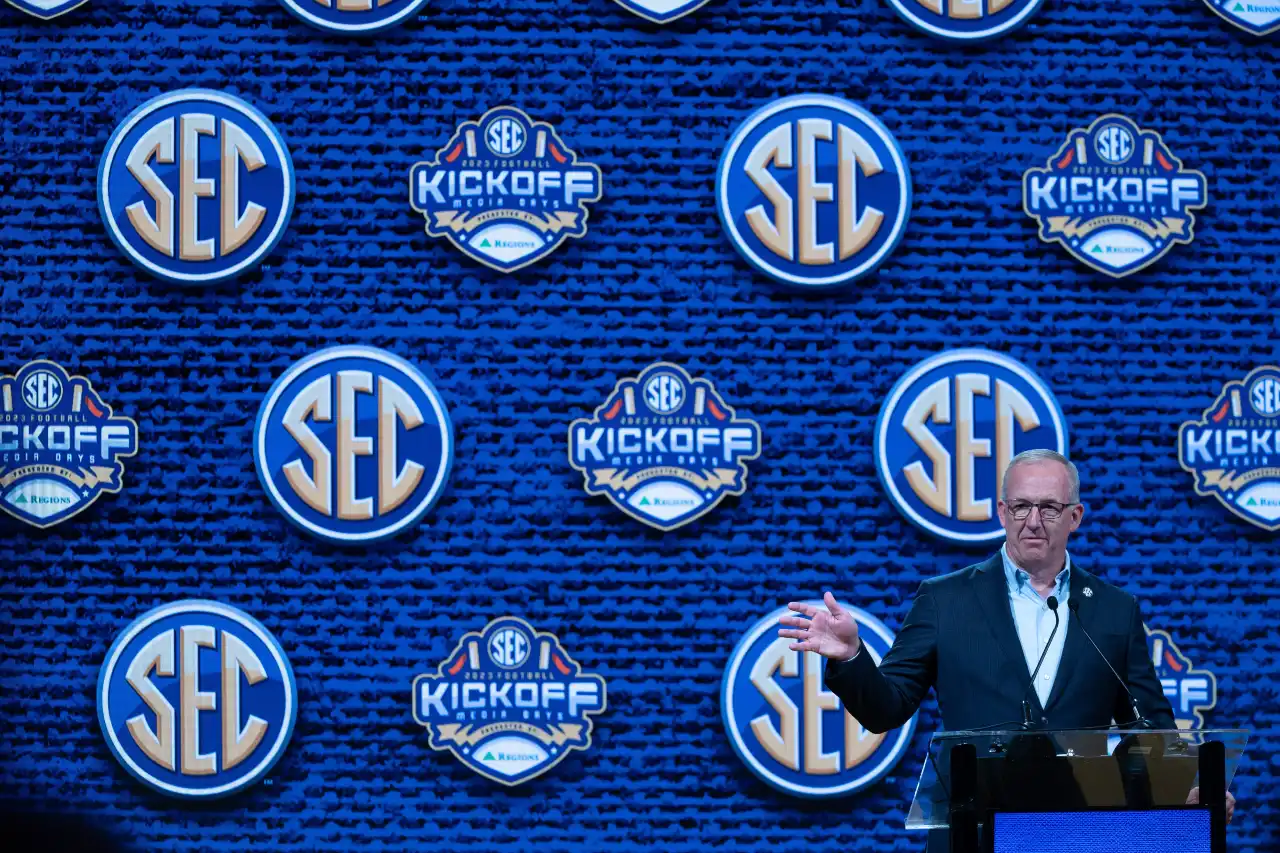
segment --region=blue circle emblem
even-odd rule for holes
[[[957,349],[929,357],[912,367],[895,385],[883,403],[875,429],[875,458],[878,475],[892,503],[908,520],[929,533],[952,542],[977,544],[997,541],[1005,537],[996,510],[1000,483],[1010,458],[1029,449],[1051,449],[1066,455],[1068,440],[1066,421],[1053,394],[1042,380],[1025,365],[1007,356],[981,349]]]
[[[238,609],[214,601],[186,600],[154,608],[127,627],[109,648],[98,680],[97,701],[99,722],[111,753],[132,776],[159,792],[181,798],[207,799],[230,795],[253,784],[265,776],[287,748],[298,711],[294,674],[281,646],[261,623]]]
[[[974,42],[994,38],[1016,29],[1024,24],[1041,6],[1042,0],[888,0],[896,13],[908,23],[924,33],[945,40]]]
[[[263,114],[237,97],[209,90],[189,89],[166,93],[145,103],[126,118],[111,135],[98,169],[98,204],[108,234],[124,254],[140,268],[164,280],[183,285],[211,284],[235,277],[262,262],[284,235],[294,206],[295,178],[291,157],[281,135]]]
[[[820,95],[797,95],[776,100],[753,113],[731,137],[722,155],[717,173],[717,206],[727,237],[745,260],[783,285],[805,290],[844,286],[874,271],[895,249],[905,233],[910,214],[912,193],[909,167],[895,138],[883,124],[863,108],[838,98]]]
[[[841,702],[822,686],[826,660],[813,653],[794,652],[787,648],[794,641],[777,637],[778,619],[789,612],[786,607],[777,609],[753,624],[733,650],[721,684],[721,713],[733,749],[750,770],[764,782],[785,793],[807,798],[827,798],[850,794],[871,785],[890,772],[906,752],[916,725],[916,714],[901,728],[878,735],[868,732],[846,712]],[[844,607],[858,623],[863,646],[877,664],[891,647],[895,636],[880,620],[858,607]],[[825,608],[821,600],[806,603]]]
[[[259,479],[273,504],[295,525],[320,538],[341,543],[362,543],[393,536],[421,520],[444,490],[453,461],[453,432],[446,405],[430,381],[412,365],[390,352],[365,346],[341,346],[321,350],[299,361],[275,382],[260,407],[255,426],[254,457]]]
[[[281,4],[292,14],[304,22],[319,29],[351,35],[357,35],[374,32],[396,26],[407,21],[426,5],[427,0],[335,0],[331,2],[318,3],[313,0],[280,0]]]

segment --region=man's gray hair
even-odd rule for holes
[[[1017,465],[1041,461],[1053,461],[1062,464],[1066,469],[1069,487],[1069,501],[1076,504],[1079,500],[1080,479],[1077,467],[1066,456],[1051,449],[1033,449],[1019,453],[1012,458],[1005,470],[1001,485],[1000,494],[1001,500],[1007,500],[1008,485],[1011,472]]]

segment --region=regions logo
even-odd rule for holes
[[[212,601],[187,600],[154,608],[127,627],[109,649],[98,680],[97,703],[100,726],[113,755],[133,777],[162,793],[181,798],[215,798],[235,793],[259,781],[272,767],[287,748],[296,717],[297,695],[293,671],[279,643],[261,623],[234,607]]]
[[[1269,365],[1254,369],[1242,380],[1229,381],[1200,419],[1182,423],[1179,432],[1179,461],[1183,469],[1195,475],[1196,494],[1214,496],[1229,510],[1253,524],[1269,531],[1280,530],[1280,367]]]
[[[606,710],[606,684],[600,676],[586,673],[566,652],[555,635],[536,631],[523,618],[503,617],[491,621],[482,631],[465,634],[435,674],[423,674],[414,679],[412,703],[414,720],[427,729],[431,749],[451,751],[458,760],[482,776],[512,787],[547,772],[574,751],[591,747],[592,718]]]
[[[1022,26],[1040,7],[1042,0],[890,0],[890,4],[901,18],[914,27],[932,36],[946,40],[975,42],[1000,36]]]
[[[1212,10],[1233,25],[1258,36],[1267,35],[1280,29],[1280,0],[1209,0],[1205,0]]]
[[[1207,184],[1203,173],[1183,168],[1156,132],[1140,130],[1133,120],[1111,113],[1098,119],[1087,129],[1074,129],[1044,169],[1030,168],[1023,176],[1023,204],[1025,213],[1038,222],[1040,240],[1059,243],[1079,261],[1116,279],[1139,271],[1165,255],[1176,244],[1189,244],[1194,239],[1195,211],[1207,205]]]
[[[1185,730],[1198,730],[1203,728],[1205,723],[1203,713],[1215,707],[1217,699],[1217,689],[1216,676],[1210,671],[1195,669],[1190,660],[1182,654],[1168,632],[1161,630],[1153,630],[1144,625],[1146,631],[1148,651],[1164,693],[1172,706],[1178,728]]]
[[[641,17],[656,23],[665,24],[687,15],[706,4],[710,0],[615,0],[623,7]]]
[[[905,232],[911,209],[911,177],[903,154],[892,134],[869,111],[838,98],[818,95],[797,95],[774,101],[751,115],[731,137],[717,168],[717,206],[723,227],[732,245],[747,262],[782,284],[804,289],[843,286],[875,270],[895,249]]]
[[[35,17],[47,20],[57,17],[73,10],[84,4],[89,0],[6,0],[14,7]]]
[[[607,496],[619,509],[641,522],[661,530],[674,530],[710,512],[728,494],[741,496],[746,490],[747,462],[761,453],[761,429],[756,421],[738,417],[707,379],[693,379],[682,367],[661,361],[645,369],[639,376],[623,378],[591,418],[579,419],[570,424],[568,453],[571,466],[584,474],[586,493]]]
[[[1066,454],[1068,431],[1058,403],[1044,382],[1026,366],[1007,356],[980,349],[959,349],[932,356],[915,365],[894,385],[882,407],[875,429],[875,456],[877,472],[894,506],[910,521],[935,536],[958,543],[984,543],[997,541],[1004,536],[995,507],[1004,472],[1013,455],[1031,449],[1050,449]]]
[[[503,106],[488,111],[479,121],[462,123],[432,161],[415,163],[410,173],[411,207],[425,216],[427,235],[446,238],[458,249],[485,265],[503,272],[512,272],[546,257],[570,237],[582,238],[587,232],[588,202],[599,201],[603,190],[600,168],[578,160],[577,154],[567,147],[550,124],[535,121],[518,108]]]
[[[132,418],[114,415],[86,377],[72,376],[56,363],[41,360],[28,363],[13,376],[0,376],[0,509],[35,527],[47,528],[73,517],[91,506],[103,493],[118,493],[123,486],[124,458],[135,455],[138,448],[138,426]]]
[[[362,543],[395,535],[421,520],[442,493],[452,465],[454,442],[448,411],[432,383],[409,363],[391,353],[371,347],[341,346],[320,350],[295,364],[273,384],[260,408],[255,427],[255,463],[259,479],[273,504],[295,525],[320,538],[339,543]]]
[[[98,203],[108,234],[124,254],[139,267],[167,281],[182,284],[209,284],[233,278],[259,264],[284,235],[294,205],[295,183],[292,160],[280,134],[265,116],[239,99],[225,93],[188,88],[155,97],[130,114],[111,135],[98,170]]]
[[[427,0],[279,0],[285,9],[304,22],[320,29],[354,35],[372,32],[395,26],[406,21],[415,14],[426,4]]]
[[[881,779],[896,765],[907,749],[916,725],[916,714],[900,729],[880,734],[870,733],[845,711],[838,697],[823,687],[824,658],[816,654],[796,652],[787,647],[794,641],[777,637],[778,620],[789,612],[784,606],[753,624],[734,649],[722,680],[721,707],[723,721],[735,753],[758,778],[784,793],[811,798],[835,797],[855,792]],[[844,606],[858,624],[864,649],[878,665],[893,643],[894,636],[882,622],[859,608]],[[806,603],[825,609],[822,600]]]

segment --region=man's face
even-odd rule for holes
[[[997,503],[998,514],[1006,533],[1006,550],[1017,565],[1025,569],[1060,569],[1064,562],[1069,535],[1079,527],[1084,511],[1081,505],[1066,506],[1058,520],[1044,519],[1040,508],[1034,507],[1025,519],[1015,519],[1011,508],[1021,503],[1042,504],[1048,502],[1067,505],[1070,501],[1069,482],[1065,466],[1051,459],[1020,463],[1010,471],[1006,497]]]

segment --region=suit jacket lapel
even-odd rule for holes
[[[1081,623],[1092,633],[1094,609],[1091,605],[1091,597],[1084,594],[1085,589],[1094,586],[1095,579],[1073,564],[1070,579],[1070,601],[1079,603],[1079,621],[1072,618],[1068,607],[1061,607],[1059,613],[1064,619],[1075,623],[1069,627],[1059,668],[1046,707],[1046,711],[1062,698],[1083,656],[1092,653],[1088,640],[1081,629]]]
[[[1008,588],[1001,557],[998,553],[977,571],[978,582],[974,587],[975,596],[997,643],[1021,678],[1023,688],[1030,683],[1030,674],[1016,630],[1009,602]],[[1038,707],[1038,701],[1033,691],[1029,691],[1032,702]]]

